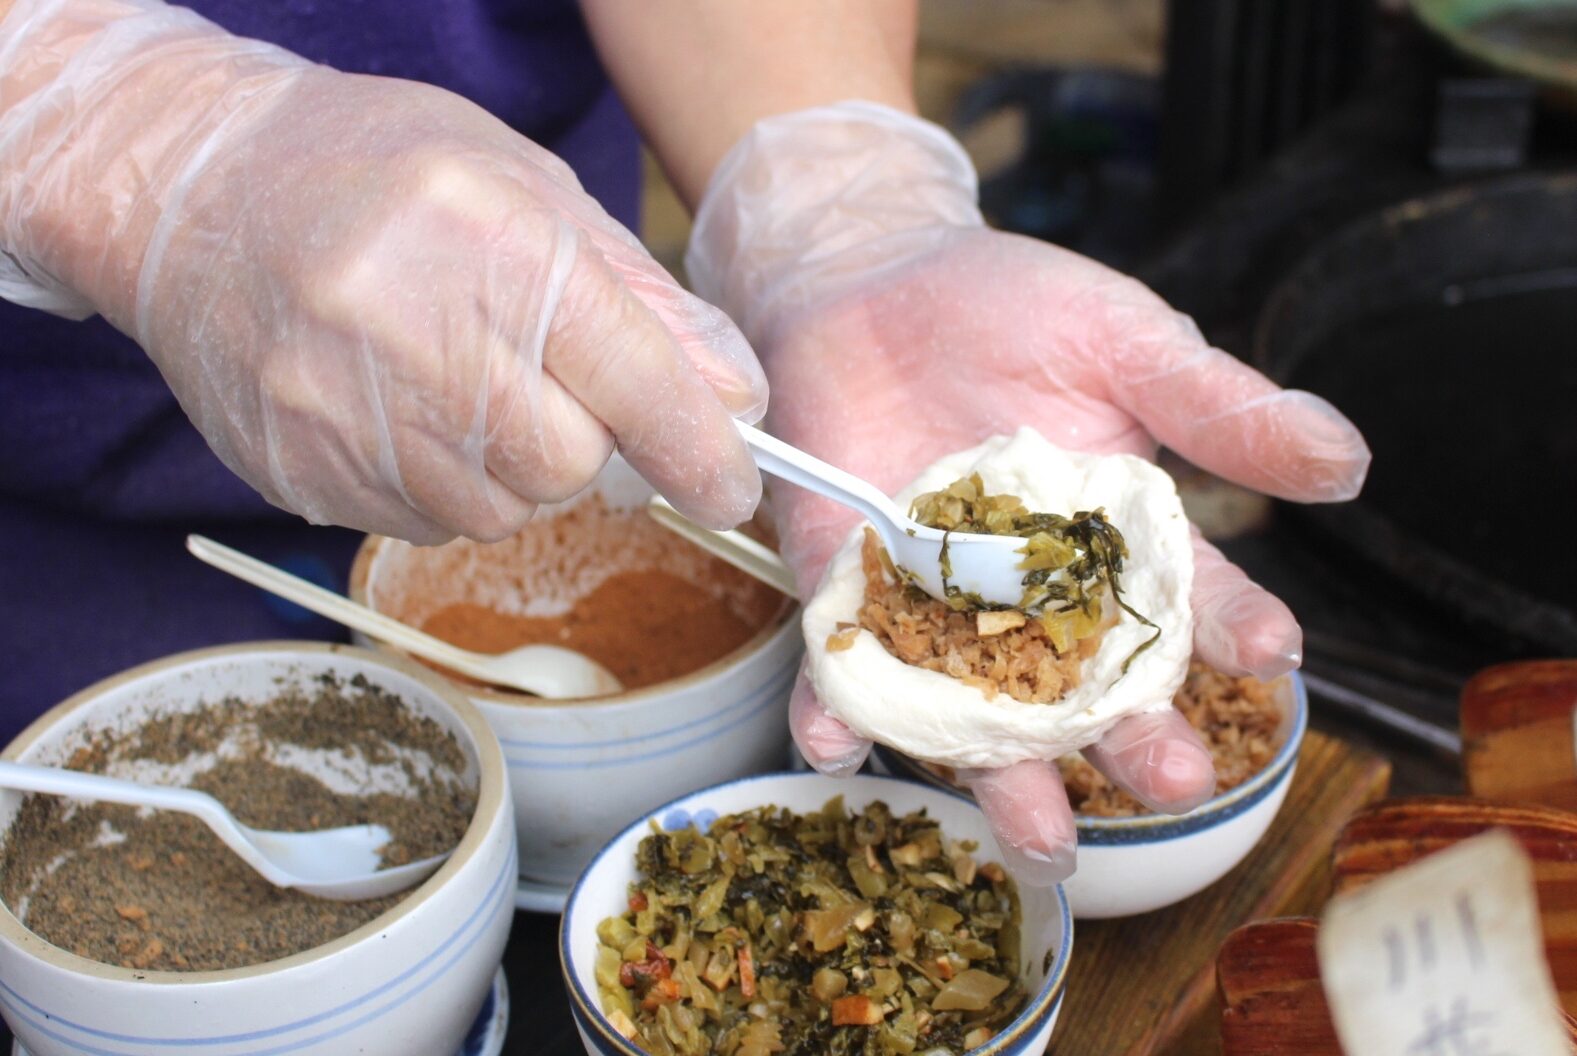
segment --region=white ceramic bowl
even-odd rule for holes
[[[138,667],[89,687],[42,716],[8,747],[2,757],[31,763],[58,764],[82,731],[133,723],[154,711],[186,711],[228,696],[258,701],[326,672],[347,678],[361,674],[455,734],[477,783],[478,808],[458,847],[440,870],[382,916],[332,942],[283,959],[240,969],[186,973],[130,970],[81,958],[40,940],[0,906],[0,1011],[30,1056],[337,1056],[369,1052],[385,1056],[439,1056],[458,1052],[491,987],[510,930],[515,859],[511,810],[500,749],[476,710],[442,680],[422,669],[348,646],[273,641],[184,653]],[[0,792],[0,826],[10,826],[22,796]]]
[[[1204,889],[1235,867],[1262,837],[1279,810],[1291,784],[1306,727],[1308,707],[1305,685],[1294,671],[1281,698],[1284,709],[1279,750],[1265,768],[1242,785],[1214,797],[1188,814],[1177,816],[1148,814],[1130,817],[1075,816],[1079,843],[1077,873],[1064,884],[1075,919],[1098,919],[1135,915],[1176,903]],[[877,747],[874,761],[884,771],[956,793],[956,787],[928,768],[890,749]]]
[[[625,824],[633,811],[721,781],[786,766],[788,746],[786,705],[803,649],[797,607],[786,600],[774,619],[740,648],[692,674],[636,691],[589,700],[552,702],[524,694],[456,683],[472,698],[503,745],[514,800],[522,877],[546,897],[523,906],[559,910],[564,893],[597,848]],[[350,596],[377,609],[386,605],[379,584],[432,552],[373,536],[362,547],[351,574]],[[653,491],[621,460],[613,460],[591,489],[616,509],[643,508]],[[578,499],[540,512],[538,518],[553,517]]]
[[[884,800],[898,815],[925,808],[951,838],[978,840],[983,848],[994,847],[985,818],[969,800],[952,792],[892,778],[866,775],[837,779],[811,773],[765,775],[728,782],[690,795],[644,814],[610,842],[593,859],[572,890],[560,927],[560,958],[576,1024],[590,1056],[642,1056],[642,1051],[617,1033],[601,1011],[594,974],[598,922],[625,908],[628,886],[636,877],[635,852],[653,820],[670,830],[694,824],[708,825],[716,816],[773,804],[804,813],[819,810],[831,797],[842,794],[849,809],[857,811],[873,800]],[[1022,1013],[994,1039],[971,1052],[971,1056],[1038,1056],[1046,1050],[1061,1004],[1072,945],[1072,919],[1061,887],[1049,889],[1021,888],[1023,976],[1031,996]]]

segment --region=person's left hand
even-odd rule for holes
[[[1368,451],[1353,425],[1317,396],[1284,391],[1239,361],[1207,345],[1191,322],[1137,282],[1066,250],[983,228],[969,201],[940,209],[945,172],[918,164],[932,146],[908,137],[914,121],[862,113],[829,134],[828,120],[752,143],[710,187],[689,266],[699,285],[745,319],[769,372],[774,395],[768,422],[779,436],[894,493],[935,459],[1027,424],[1065,448],[1153,456],[1159,441],[1224,477],[1274,495],[1301,501],[1337,501],[1355,494],[1367,467]],[[1195,655],[1224,672],[1272,679],[1300,663],[1301,631],[1286,606],[1256,585],[1195,533]],[[1073,872],[1076,830],[1054,760],[1035,760],[992,772],[964,773],[1016,874],[1028,883],[1054,883]],[[1171,710],[1129,717],[1084,753],[1097,768],[1152,809],[1173,813],[1190,810],[1215,789],[1211,756],[1180,714]],[[785,553],[807,597],[858,515],[798,488],[773,490]],[[804,756],[825,773],[857,770],[870,747],[822,708],[802,673],[791,703],[791,727]],[[768,215],[760,180],[763,164],[793,180],[790,200],[806,187],[784,144],[800,148],[861,179],[831,188],[809,213],[811,230],[791,253],[782,253],[793,210],[780,197]],[[872,188],[870,158],[903,158],[905,179]],[[817,251],[817,228],[828,215],[842,224],[819,229],[842,244]],[[731,187],[721,232],[716,201]],[[765,232],[751,230],[757,215],[772,216]],[[863,218],[866,238],[848,238]]]

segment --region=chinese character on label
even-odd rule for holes
[[[1531,864],[1513,837],[1498,831],[1471,838],[1331,902],[1316,940],[1321,977],[1345,1056],[1571,1056],[1543,946]]]

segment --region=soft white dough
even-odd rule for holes
[[[1123,533],[1129,552],[1121,579],[1124,600],[1162,628],[1160,638],[1121,672],[1123,663],[1153,632],[1125,613],[1106,633],[1096,654],[1084,663],[1082,682],[1056,703],[1021,703],[1000,692],[989,700],[982,691],[949,676],[907,664],[890,654],[871,632],[860,629],[851,648],[829,652],[826,642],[840,623],[856,623],[866,586],[860,556],[864,525],[855,528],[831,562],[803,617],[810,680],[824,706],[855,731],[917,759],[958,767],[999,767],[1030,758],[1052,759],[1095,743],[1116,721],[1130,714],[1168,708],[1186,675],[1192,651],[1192,616],[1189,602],[1193,573],[1190,530],[1171,477],[1152,463],[1130,455],[1090,455],[1061,449],[1026,427],[1013,436],[996,436],[975,448],[941,458],[894,498],[904,507],[916,497],[978,471],[989,494],[1016,494],[1030,510],[1065,514],[1103,507],[1109,520]]]

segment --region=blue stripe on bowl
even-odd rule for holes
[[[503,1032],[507,1029],[508,1009],[508,991],[503,969],[499,967],[484,1002],[461,1047],[455,1056],[485,1056],[499,1052],[503,1042]],[[19,1041],[13,1044],[10,1056],[32,1056]]]
[[[473,929],[480,932],[504,899],[513,895],[513,884],[504,883],[518,872],[514,855],[509,856],[476,909],[452,934],[418,962],[389,981],[333,1009],[285,1025],[252,1032],[198,1038],[146,1037],[113,1033],[68,1020],[21,996],[11,987],[0,980],[0,1006],[44,1036],[76,1048],[86,1056],[139,1056],[124,1050],[93,1047],[50,1028],[46,1022],[103,1041],[158,1048],[185,1049],[201,1046],[231,1045],[270,1039],[315,1025],[348,1013],[391,991],[440,959],[450,948],[459,945],[450,957],[437,964],[432,973],[409,989],[357,1019],[324,1032],[275,1047],[243,1050],[233,1056],[278,1056],[335,1038],[374,1020],[428,988],[444,975],[468,952],[468,944],[460,941]]]
[[[748,711],[726,723],[687,741],[646,752],[603,760],[571,760],[543,761],[520,758],[506,753],[506,764],[511,769],[536,770],[565,770],[576,771],[616,767],[660,759],[683,752],[711,741],[749,722],[775,706],[781,704],[797,673],[797,662],[780,670],[773,680],[744,701],[745,705],[754,704]],[[716,719],[716,714],[704,721]]]
[[[1110,827],[1087,827],[1083,817],[1076,820],[1080,844],[1088,846],[1121,846],[1158,843],[1189,836],[1222,824],[1244,813],[1275,792],[1290,779],[1292,770],[1290,763],[1274,772],[1269,780],[1262,783],[1250,794],[1223,805],[1206,815],[1189,814],[1177,817],[1161,815],[1152,816],[1166,820],[1140,828]]]
[[[631,1052],[644,1054],[644,1050],[640,1050],[632,1045],[620,1046],[610,1040],[600,1027],[584,1013],[578,1005],[572,1001],[571,1006],[572,1016],[585,1039],[589,1039],[592,1045],[601,1056],[625,1056]]]
[[[1074,816],[1081,845],[1110,846],[1156,843],[1184,837],[1218,826],[1256,806],[1289,779],[1307,728],[1308,702],[1306,686],[1296,671],[1288,675],[1292,689],[1292,721],[1287,736],[1271,761],[1248,781],[1209,800],[1188,814],[1178,816],[1149,814],[1126,817]],[[910,758],[880,744],[874,749],[883,764],[895,774],[964,798],[970,795]]]
[[[668,728],[634,736],[603,740],[558,742],[534,741],[510,738],[498,738],[503,747],[547,751],[586,750],[618,747],[633,744],[643,744],[688,731],[717,720],[757,700],[760,694],[768,691],[783,680],[784,672],[797,673],[798,661],[797,657],[770,673],[762,684],[744,695],[740,699],[717,711]]]
[[[559,928],[560,971],[566,983],[572,1014],[601,1056],[647,1056],[646,1052],[631,1043],[612,1028],[591,996],[586,994],[573,970],[568,938],[578,900],[587,877],[629,832],[647,827],[652,819],[660,819],[680,811],[678,804],[714,791],[783,778],[812,779],[820,775],[800,773],[772,773],[747,776],[684,795],[653,809],[606,842],[583,870],[569,894]],[[1062,936],[1054,961],[1040,990],[1030,998],[1023,1012],[986,1045],[969,1051],[968,1056],[1029,1056],[1029,1043],[1035,1032],[1061,1005],[1071,953],[1073,919],[1067,898],[1060,884],[1055,889],[1062,922]],[[905,779],[880,775],[862,775],[870,780],[903,784]],[[945,786],[942,790],[973,804],[971,798]]]

